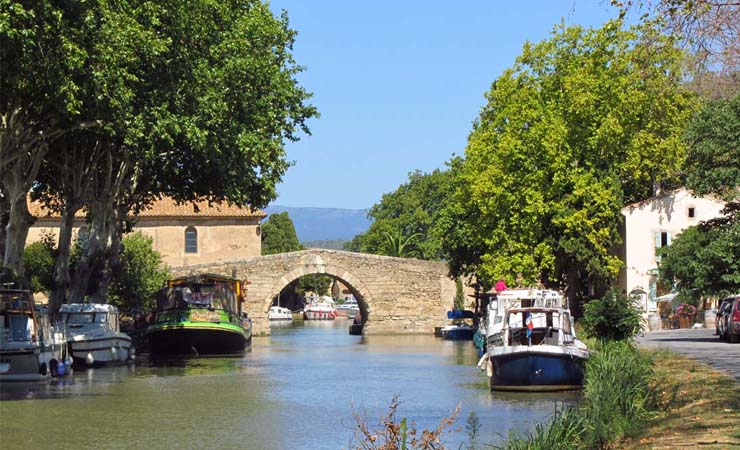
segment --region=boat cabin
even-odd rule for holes
[[[37,323],[34,311],[34,304],[31,296],[28,291],[18,290],[2,290],[0,293],[0,339],[3,342],[37,342]]]
[[[120,326],[118,308],[112,305],[106,304],[83,303],[62,304],[59,312],[62,321],[68,329],[91,328],[96,327],[107,328],[111,330],[118,331]]]

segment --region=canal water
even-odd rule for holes
[[[577,393],[535,394],[492,393],[488,390],[485,375],[477,371],[475,349],[470,342],[448,342],[428,336],[349,336],[347,320],[297,323],[274,327],[271,337],[254,338],[251,350],[240,358],[203,358],[152,363],[143,354],[130,366],[78,370],[69,378],[42,384],[3,384],[0,388],[0,446],[3,450],[37,448],[72,449],[233,449],[276,450],[289,449],[330,450],[353,448],[356,413],[366,417],[371,428],[377,428],[394,395],[399,395],[398,417],[408,417],[420,428],[434,428],[460,404],[461,412],[453,428],[462,430],[447,436],[444,443],[455,450],[465,439],[465,419],[474,411],[481,423],[480,443],[497,443],[511,430],[526,431],[561,408],[577,402]]]

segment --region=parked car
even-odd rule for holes
[[[724,299],[720,301],[720,305],[717,309],[715,324],[716,328],[716,335],[718,335],[720,340],[725,340],[725,329],[726,325],[725,318],[732,305],[732,297]]]
[[[737,294],[723,299],[721,307],[725,308],[720,319],[719,331],[721,339],[728,340],[732,343],[736,343],[740,342],[740,294]],[[724,305],[727,301],[727,306]]]

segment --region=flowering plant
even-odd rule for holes
[[[692,305],[688,304],[682,304],[677,307],[676,314],[680,317],[693,317],[696,313],[696,307]]]

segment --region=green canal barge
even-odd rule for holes
[[[156,296],[157,306],[153,323],[146,328],[145,335],[151,354],[155,356],[170,355],[186,355],[190,356],[242,354],[251,342],[252,332],[252,324],[243,308],[246,287],[248,283],[220,275],[210,274],[201,274],[177,278],[169,281],[167,287],[159,291]]]

